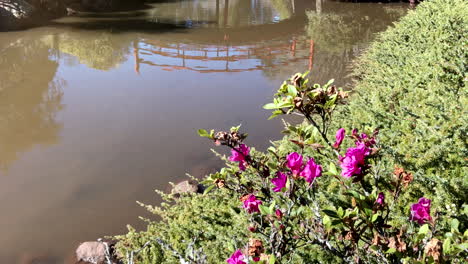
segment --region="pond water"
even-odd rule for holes
[[[153,189],[169,190],[169,181],[176,182],[185,179],[185,172],[198,177],[220,167],[220,162],[210,153],[211,143],[196,136],[197,128],[227,129],[240,123],[250,135],[247,143],[264,150],[269,139],[280,139],[281,120],[267,121],[269,113],[260,107],[269,101],[280,83],[295,72],[310,70],[312,81],[322,83],[334,78],[338,86],[348,86],[351,62],[368,44],[378,32],[384,30],[406,12],[406,5],[400,5],[304,0],[203,0],[185,1],[173,0],[154,3],[144,10],[99,14],[88,13],[56,20],[45,26],[19,32],[0,33],[0,212],[0,263],[30,263],[40,259],[44,263],[67,263],[77,243],[108,235],[124,233],[126,224],[143,227],[137,216],[149,216],[134,201],[156,204],[160,201]]]

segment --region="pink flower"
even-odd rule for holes
[[[342,169],[342,176],[348,178],[352,176],[361,174],[362,168],[365,164],[365,157],[370,154],[370,149],[366,147],[365,143],[360,143],[354,148],[348,148],[346,153],[344,157],[340,157],[340,166]]]
[[[280,220],[281,220],[283,216],[283,212],[279,209],[278,208],[275,212],[276,217]]]
[[[243,204],[243,208],[245,208],[249,214],[250,213],[259,212],[259,208],[258,208],[262,203],[262,201],[258,200],[255,195],[251,194],[250,194],[247,199],[244,200]]]
[[[239,162],[239,169],[243,171],[246,169],[247,161],[246,163],[246,158],[249,154],[250,150],[251,149],[244,144],[242,144],[237,148],[235,148],[231,150],[231,156],[229,157],[229,161],[235,162]]]
[[[287,180],[287,176],[284,174],[280,172],[277,172],[277,177],[272,179],[271,182],[276,187],[273,187],[273,191],[276,192],[280,192],[282,188],[283,188],[286,186]]]
[[[358,134],[358,130],[357,129],[353,129],[352,133],[352,137],[356,140],[356,145],[361,144],[359,143],[364,143],[366,147],[371,147],[376,144],[375,138],[379,131],[377,130],[376,129],[372,135],[372,137],[364,133]]]
[[[378,195],[378,196],[375,202],[377,204],[382,205],[384,204],[385,196],[383,192],[380,192]]]
[[[336,140],[333,146],[334,148],[338,149],[340,146],[345,136],[346,131],[345,130],[344,128],[341,128],[337,130],[336,135]]]
[[[296,175],[300,172],[303,164],[303,159],[302,155],[298,154],[297,152],[293,152],[288,155],[286,159],[287,159],[287,167],[290,168],[293,174]]]
[[[418,203],[412,204],[411,207],[411,215],[410,220],[418,222],[419,224],[423,224],[427,221],[429,221],[433,219],[430,215],[430,210],[431,200],[423,197],[419,199]]]
[[[230,258],[225,261],[229,264],[246,264],[246,262],[242,261],[246,258],[245,257],[240,250],[236,250],[230,257]]]
[[[300,172],[299,176],[304,177],[305,179],[308,183],[312,183],[315,178],[320,177],[322,172],[322,168],[320,165],[316,164],[314,159],[312,158],[310,158],[306,164],[303,170]]]

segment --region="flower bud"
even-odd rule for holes
[[[275,214],[278,220],[281,220],[283,216],[283,212],[279,209],[278,208],[275,212]]]

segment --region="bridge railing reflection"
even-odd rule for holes
[[[276,40],[260,43],[241,45],[232,45],[227,41],[221,44],[175,44],[153,39],[144,39],[134,43],[134,49],[135,71],[139,73],[142,65],[155,66],[167,71],[182,70],[188,70],[203,73],[232,72],[244,72],[262,70],[269,68],[281,67],[301,61],[308,61],[308,67],[311,71],[313,63],[314,41],[302,37],[292,37],[285,40]]]

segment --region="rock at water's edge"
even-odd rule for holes
[[[76,251],[76,257],[78,262],[91,263],[104,263],[106,259],[106,247],[104,243],[102,242],[85,242],[81,244],[80,244]]]
[[[196,181],[188,180],[176,184],[172,190],[172,194],[192,193],[199,193],[203,192],[203,186],[199,185]]]

